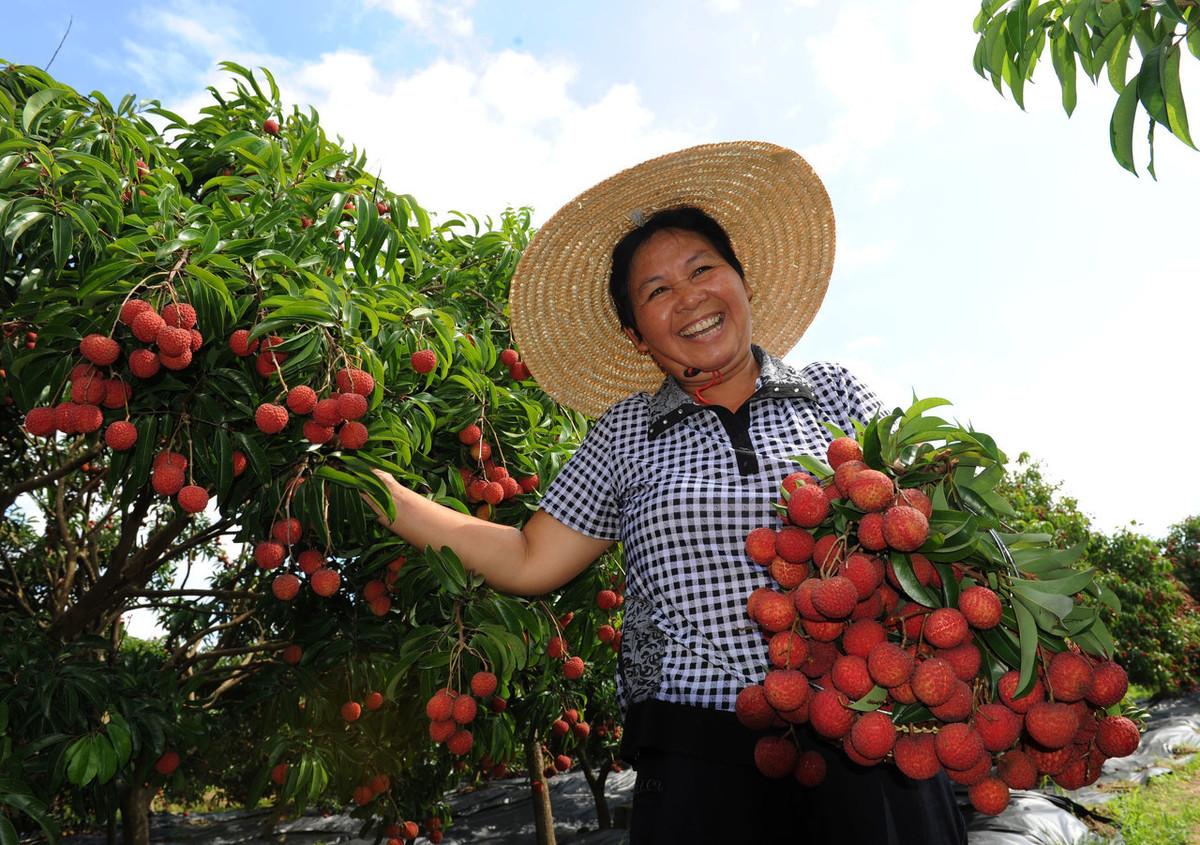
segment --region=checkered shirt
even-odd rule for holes
[[[543,510],[573,529],[593,538],[620,540],[625,548],[626,586],[617,697],[624,714],[633,703],[653,699],[719,710],[732,710],[740,688],[763,679],[767,662],[766,642],[746,613],[746,600],[754,589],[774,584],[766,569],[751,562],[743,550],[746,536],[753,528],[780,525],[772,507],[784,477],[799,468],[789,457],[803,453],[823,458],[832,436],[821,424],[826,420],[851,433],[854,419],[868,422],[881,407],[875,395],[840,365],[818,361],[798,370],[752,346],[761,371],[754,395],[735,413],[717,405],[699,405],[669,376],[655,395],[640,392],[611,406],[600,418],[548,488],[540,503]]]

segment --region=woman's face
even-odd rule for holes
[[[667,229],[653,235],[637,249],[632,258],[629,277],[631,304],[641,339],[629,328],[624,329],[639,351],[651,355],[664,371],[683,381],[683,370],[693,367],[706,373],[716,370],[728,371],[750,354],[751,314],[747,288],[742,278],[703,236],[690,231]]]

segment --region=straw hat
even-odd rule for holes
[[[566,204],[538,230],[515,270],[510,292],[511,329],[524,361],[541,388],[560,403],[590,416],[598,416],[614,403],[640,391],[656,392],[664,377],[650,356],[640,355],[621,329],[608,293],[612,250],[619,240],[660,210],[694,205],[713,217],[727,232],[751,290],[752,341],[773,355],[783,356],[796,344],[819,309],[831,275],[835,241],[834,217],[828,194],[809,164],[792,150],[765,142],[741,141],[696,146],[646,161],[604,180]]]

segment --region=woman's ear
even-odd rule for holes
[[[649,353],[649,348],[642,338],[640,334],[635,328],[629,327],[623,327],[622,331],[640,353],[644,355]]]

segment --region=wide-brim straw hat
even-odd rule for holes
[[[612,252],[619,240],[660,210],[686,206],[701,208],[723,227],[743,268],[751,294],[752,342],[779,358],[789,352],[807,329],[823,300],[831,273],[835,246],[834,216],[828,194],[810,165],[795,151],[762,141],[736,141],[695,146],[643,162],[602,181],[563,206],[536,233],[519,262],[510,289],[511,330],[522,357],[540,388],[560,403],[590,416],[598,416],[614,403],[640,391],[655,393],[665,377],[650,356],[641,355],[622,331],[608,292]]]

